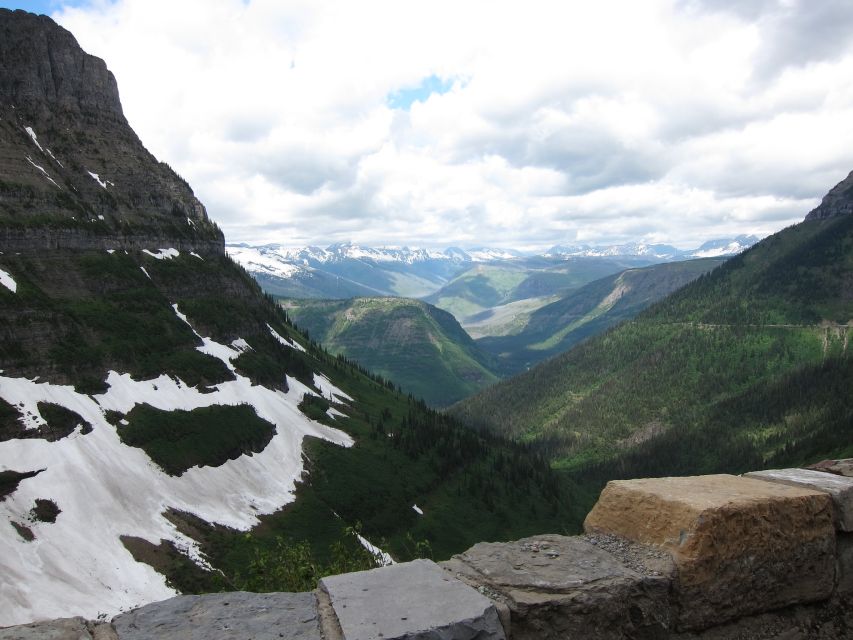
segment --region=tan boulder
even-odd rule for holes
[[[680,624],[684,628],[705,628],[734,618],[791,604],[818,601],[829,597],[833,589],[835,569],[835,534],[830,496],[823,492],[729,475],[610,481],[583,525],[587,532],[619,535],[629,540],[662,547],[672,554],[677,573],[674,586]]]

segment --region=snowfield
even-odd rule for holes
[[[146,254],[159,260],[176,258],[180,256],[180,252],[174,248],[162,248],[156,253],[146,249],[141,250]]]
[[[1,269],[0,270],[0,284],[8,289],[14,294],[17,290],[17,283],[9,273]]]
[[[56,403],[78,413],[94,427],[84,436],[79,427],[70,436],[54,442],[38,439],[18,439],[0,442],[0,471],[44,471],[21,482],[17,490],[0,503],[0,626],[19,624],[41,619],[79,615],[92,619],[176,595],[150,566],[136,562],[118,538],[123,535],[137,536],[156,544],[165,539],[203,566],[196,543],[176,530],[162,514],[168,509],[184,510],[205,520],[245,531],[258,523],[258,515],[272,513],[293,500],[295,484],[303,474],[301,441],[307,434],[345,446],[354,444],[349,435],[306,418],[297,407],[303,395],[317,392],[289,377],[287,393],[255,385],[235,372],[236,379],[216,385],[208,394],[164,374],[154,380],[135,380],[128,374],[111,371],[107,377],[108,391],[91,397],[74,391],[73,387],[0,376],[0,396],[27,415],[26,428],[36,428],[44,422],[36,408],[39,401]],[[239,457],[218,467],[193,467],[178,478],[167,475],[140,449],[121,444],[114,427],[105,420],[104,412],[110,409],[125,413],[143,402],[163,410],[187,410],[214,405],[250,404],[260,417],[276,425],[276,433],[263,452]],[[241,339],[228,346],[203,337],[199,350],[221,359],[233,371],[231,361],[249,345]],[[54,524],[31,520],[29,513],[37,498],[53,500],[61,510]],[[316,376],[321,394],[350,398],[324,378]],[[30,527],[36,539],[28,543],[13,529],[12,521]],[[186,321],[175,305],[175,312]]]

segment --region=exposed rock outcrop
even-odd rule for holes
[[[853,213],[853,171],[846,178],[839,183],[824,196],[819,206],[814,209],[806,216],[805,220],[812,220],[828,218],[840,215],[845,215]]]
[[[619,535],[627,539],[664,548],[671,553],[676,566],[677,598],[681,628],[703,628],[739,617],[792,604],[825,600],[833,592],[835,565],[835,532],[832,501],[824,492],[729,475],[712,475],[683,478],[661,478],[610,482],[584,523],[585,530]]]

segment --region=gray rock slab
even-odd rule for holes
[[[744,474],[745,476],[766,481],[818,490],[831,495],[835,512],[835,523],[837,529],[847,532],[853,532],[853,477],[847,477],[810,469],[803,469],[794,468],[786,469],[757,471]]]
[[[507,543],[480,543],[443,564],[445,569],[499,601],[505,602],[511,610],[512,640],[544,640],[569,637],[582,637],[586,640],[600,640],[629,637],[661,637],[670,624],[669,590],[673,565],[670,559],[662,557],[659,551],[650,549],[648,559],[637,559],[639,571],[629,568],[615,555],[584,538],[553,535],[544,535]],[[632,553],[643,555],[638,545],[632,545]]]
[[[807,468],[848,477],[853,477],[853,458],[847,458],[849,459],[825,460],[809,466]]]
[[[320,580],[320,588],[328,594],[346,640],[506,640],[494,604],[486,597],[448,574],[432,561],[416,560],[372,570],[327,577]]]
[[[241,592],[195,596],[180,596],[161,602],[150,604],[114,618],[113,623],[120,640],[282,640],[322,640],[314,593],[272,593],[260,594]]]
[[[0,629],[0,640],[92,640],[86,621],[82,618],[76,617],[35,623]]]

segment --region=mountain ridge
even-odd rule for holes
[[[841,391],[853,368],[849,340],[853,315],[853,214],[808,218],[767,238],[624,323],[512,379],[451,407],[451,413],[465,422],[521,439],[544,451],[552,462],[580,477],[603,479],[636,475],[676,475],[735,471],[753,466],[797,464],[809,457],[842,457],[849,454],[853,410],[849,395]]]
[[[339,353],[399,385],[404,392],[413,394],[435,407],[446,406],[496,381],[490,356],[480,350],[451,314],[421,301],[402,298],[357,298],[344,301],[304,300],[287,300],[282,304],[297,325],[335,354]]]
[[[408,247],[373,247],[347,242],[327,246],[289,247],[279,244],[253,245],[246,243],[228,243],[226,248],[230,256],[255,276],[265,289],[274,295],[293,298],[346,298],[358,296],[392,295],[427,299],[434,303],[439,290],[470,269],[492,266],[500,267],[560,270],[561,263],[587,259],[593,260],[610,259],[635,265],[697,258],[729,256],[742,251],[758,239],[753,236],[739,236],[735,238],[711,240],[696,249],[681,250],[665,245],[648,245],[640,243],[595,247],[588,245],[565,247],[556,246],[541,254],[524,253],[516,250],[496,248],[462,249],[454,247],[439,250]]]

